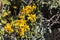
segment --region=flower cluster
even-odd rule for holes
[[[32,5],[27,5],[25,8],[24,5],[21,11],[21,14],[27,13],[25,14],[27,15],[33,11],[35,8],[36,10],[36,6],[35,3],[32,7]]]
[[[29,31],[30,29],[28,24],[27,26],[27,21],[30,20],[31,22],[35,22],[36,20],[36,14],[32,14],[31,11],[32,13],[35,8],[36,10],[36,6],[35,5],[31,6],[33,5],[27,5],[25,8],[24,6],[20,12],[20,15],[18,16],[20,19],[21,20],[16,20],[15,22],[15,26],[18,26],[19,27],[17,31],[20,35],[21,36],[23,36],[25,31]],[[26,18],[28,19],[25,19]]]
[[[23,6],[22,10],[20,12],[19,18],[26,19],[24,18],[28,17],[26,18],[32,22],[36,21],[36,14],[32,12],[36,9],[36,5],[31,6],[33,5],[28,5],[25,7]]]
[[[7,23],[5,26],[5,28],[6,32],[11,33],[15,31],[13,30],[12,27],[10,23]]]
[[[24,39],[29,40],[45,40],[45,38],[43,38],[47,35],[44,35],[48,32],[50,32],[51,34],[52,28],[50,28],[51,24],[54,25],[55,19],[58,19],[55,21],[59,23],[60,21],[59,22],[60,16],[59,14],[60,10],[59,12],[60,8],[59,10],[60,2],[59,4],[60,1],[57,1],[53,0],[55,1],[49,0],[50,1],[45,0],[41,1],[43,0],[1,0],[2,2],[1,8],[2,7],[0,11],[0,40],[26,40]],[[49,20],[51,21],[48,21]],[[55,26],[54,27],[55,29]]]
[[[14,27],[18,29],[16,31],[20,36],[24,36],[24,32],[31,30],[30,29],[28,25],[26,24],[26,20],[22,19],[18,20],[16,20],[14,24],[16,26]]]
[[[25,35],[26,32],[30,32],[30,30],[31,29],[30,26],[28,25],[28,21],[30,21],[32,23],[36,22],[36,18],[37,17],[36,14],[33,11],[36,9],[36,5],[34,4],[34,5],[27,5],[27,6],[23,6],[20,12],[19,15],[17,15],[17,17],[16,17],[17,19],[14,19],[13,16],[8,16],[12,14],[11,11],[9,11],[7,12],[7,11],[5,11],[2,13],[2,19],[5,19],[5,21],[3,20],[4,21],[3,24],[5,24],[4,28],[6,33],[7,32],[7,33],[11,34],[15,32],[22,37]],[[14,9],[18,7],[13,6]],[[5,18],[6,18],[6,19]],[[4,22],[5,22],[5,23]]]

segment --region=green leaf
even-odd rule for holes
[[[2,0],[3,4],[9,4],[11,3],[7,0]]]

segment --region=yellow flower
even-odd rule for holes
[[[22,19],[19,21],[24,24],[26,23],[26,20]]]
[[[24,36],[24,31],[22,32],[20,32],[20,36]]]
[[[15,31],[22,37],[23,35],[24,37],[24,28],[20,28]]]
[[[34,9],[36,9],[36,5],[35,4],[31,7]]]
[[[18,8],[16,7],[18,6],[13,6],[14,9]]]
[[[20,26],[16,31],[21,37],[24,36],[24,33],[30,30],[29,26],[25,24],[26,25],[21,26],[20,24]]]
[[[13,25],[18,26],[19,26],[19,24],[21,23],[17,22]]]
[[[7,12],[5,12],[1,15],[4,17],[6,17],[8,15]]]
[[[19,26],[22,27],[26,24],[21,23]]]
[[[26,20],[22,19],[18,20],[15,21],[15,26],[22,26],[26,24]]]
[[[31,22],[35,22],[36,20],[36,14],[30,14],[32,15],[28,15],[27,19],[28,17],[28,21],[29,19]]]
[[[32,9],[31,6],[32,5],[28,5],[28,6],[25,7],[31,9]]]
[[[22,14],[26,13],[26,15],[30,13],[35,9],[36,9],[36,6],[35,5],[31,6],[33,5],[29,5],[25,6],[24,8],[24,5],[20,13]]]
[[[10,23],[7,23],[5,26],[5,31],[9,33],[15,32],[14,31],[11,27]]]
[[[24,27],[25,31],[29,31],[30,29],[28,25],[25,25]]]

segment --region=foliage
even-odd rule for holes
[[[56,15],[60,5],[58,1],[54,0],[56,1],[50,0],[45,1],[47,0],[28,0],[30,1],[26,0],[4,0],[2,1],[4,5],[4,10],[3,8],[2,13],[0,17],[0,25],[2,26],[1,29],[2,27],[1,31],[0,31],[1,37],[2,39],[2,37],[1,36],[4,36],[3,37],[3,40],[4,39],[8,39],[13,40],[11,39],[17,40],[24,39],[29,40],[27,39],[34,40],[44,40],[44,36],[47,31],[47,33],[50,32],[51,34],[51,28],[50,21],[51,23],[51,18],[54,19],[52,18],[55,14]],[[2,32],[2,30],[3,28],[4,30]],[[5,3],[5,1],[6,1],[6,2]],[[58,5],[57,6],[57,4],[58,4]],[[57,10],[57,8],[58,8],[58,9]]]
[[[18,40],[21,38],[25,39],[23,38],[30,39],[34,36],[34,37],[39,38],[40,36],[40,32],[38,34],[38,31],[40,31],[40,30],[39,26],[40,20],[38,18],[38,14],[40,14],[40,10],[36,7],[40,7],[36,4],[39,4],[37,2],[35,3],[33,2],[36,2],[31,0],[31,4],[30,1],[18,0],[7,0],[5,1],[9,3],[5,3],[4,1],[4,9],[1,11],[3,11],[1,15],[1,20],[0,18],[2,28],[4,28],[4,33],[3,37],[4,39],[10,38],[8,39],[12,40],[13,36],[15,40],[15,38]],[[39,0],[37,1],[39,2]],[[28,2],[29,2],[29,3],[28,4]],[[40,18],[40,17],[39,16],[39,18]],[[37,22],[37,20],[38,20],[38,21]],[[37,25],[38,25],[38,26],[37,27]],[[7,35],[7,38],[6,37]],[[39,29],[38,29],[38,28],[39,28]]]

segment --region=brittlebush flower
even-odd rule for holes
[[[28,25],[24,25],[24,27],[25,31],[29,31],[30,29]]]
[[[25,24],[26,24],[26,20],[22,19],[18,20],[15,21],[15,26],[21,26]]]
[[[20,28],[15,31],[22,37],[23,35],[24,37],[24,28]]]
[[[25,31],[26,32],[30,30],[29,26],[25,24],[26,25],[20,24],[20,26],[16,31],[21,37],[25,35]]]
[[[13,33],[14,31],[11,26],[10,23],[7,23],[5,26],[5,31],[9,33]]]
[[[32,9],[36,9],[36,6],[35,3],[32,7]]]
[[[24,8],[24,5],[20,13],[23,14],[25,13],[26,15],[30,13],[35,9],[36,9],[36,6],[35,5],[31,6],[33,5],[29,5],[25,6]]]
[[[25,30],[23,31],[29,31],[30,29],[28,25],[26,23],[25,25],[18,27],[20,28],[24,28]]]
[[[27,19],[31,21],[31,22],[35,22],[36,20],[36,14],[30,14],[32,15],[28,15]]]
[[[2,17],[6,17],[8,15],[7,12],[4,12],[2,15]]]
[[[24,34],[25,32],[30,30],[29,26],[25,25],[26,26],[22,26],[17,30],[16,31],[21,37],[25,35]]]
[[[20,36],[24,36],[24,28],[20,28],[20,33],[19,31]]]

